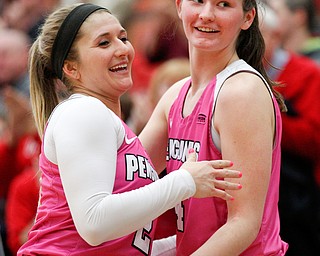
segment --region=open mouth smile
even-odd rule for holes
[[[219,31],[210,28],[202,27],[196,27],[195,29],[202,32],[211,33],[215,33]]]
[[[128,65],[126,64],[121,64],[123,65],[118,65],[111,68],[109,70],[113,72],[118,72],[127,70]]]

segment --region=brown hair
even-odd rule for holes
[[[236,48],[237,53],[239,57],[244,60],[261,74],[267,82],[275,96],[280,107],[281,111],[286,111],[286,107],[283,99],[280,93],[274,90],[274,87],[279,84],[271,80],[268,76],[264,67],[263,62],[265,50],[265,43],[259,27],[259,21],[257,4],[257,0],[243,0],[243,11],[247,12],[254,8],[256,9],[256,15],[252,24],[249,29],[241,31],[237,41]]]

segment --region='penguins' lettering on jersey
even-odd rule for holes
[[[189,149],[192,148],[198,153],[200,152],[200,142],[198,141],[186,140],[182,140],[170,138],[168,144],[167,157],[167,161],[171,159],[183,162],[185,162]]]
[[[127,154],[125,155],[126,163],[126,179],[127,181],[131,181],[134,179],[134,175],[136,172],[139,178],[150,179],[154,181],[158,179],[158,176],[156,172],[149,162],[146,158],[142,156],[138,156],[131,154]]]

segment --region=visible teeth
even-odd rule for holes
[[[215,30],[209,28],[199,27],[197,28],[199,31],[208,32],[215,32]]]
[[[116,71],[120,70],[125,69],[127,68],[127,64],[122,64],[124,65],[120,65],[110,68],[111,71]]]

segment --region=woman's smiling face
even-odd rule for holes
[[[78,76],[81,87],[85,87],[94,92],[103,95],[119,95],[131,88],[133,83],[132,81],[131,72],[132,63],[134,56],[134,50],[127,37],[127,33],[116,18],[112,15],[106,12],[98,12],[89,16],[82,26],[80,30],[81,35],[80,39],[76,44],[76,48],[79,55],[79,59],[77,65]]]
[[[234,48],[237,37],[242,29],[248,29],[252,23],[248,22],[248,15],[243,12],[243,0],[230,0],[226,1],[216,0],[175,0],[178,7],[178,13],[183,23],[184,29],[189,42],[192,46],[206,50],[217,50],[224,49],[229,46]],[[249,15],[252,15],[251,11]]]

